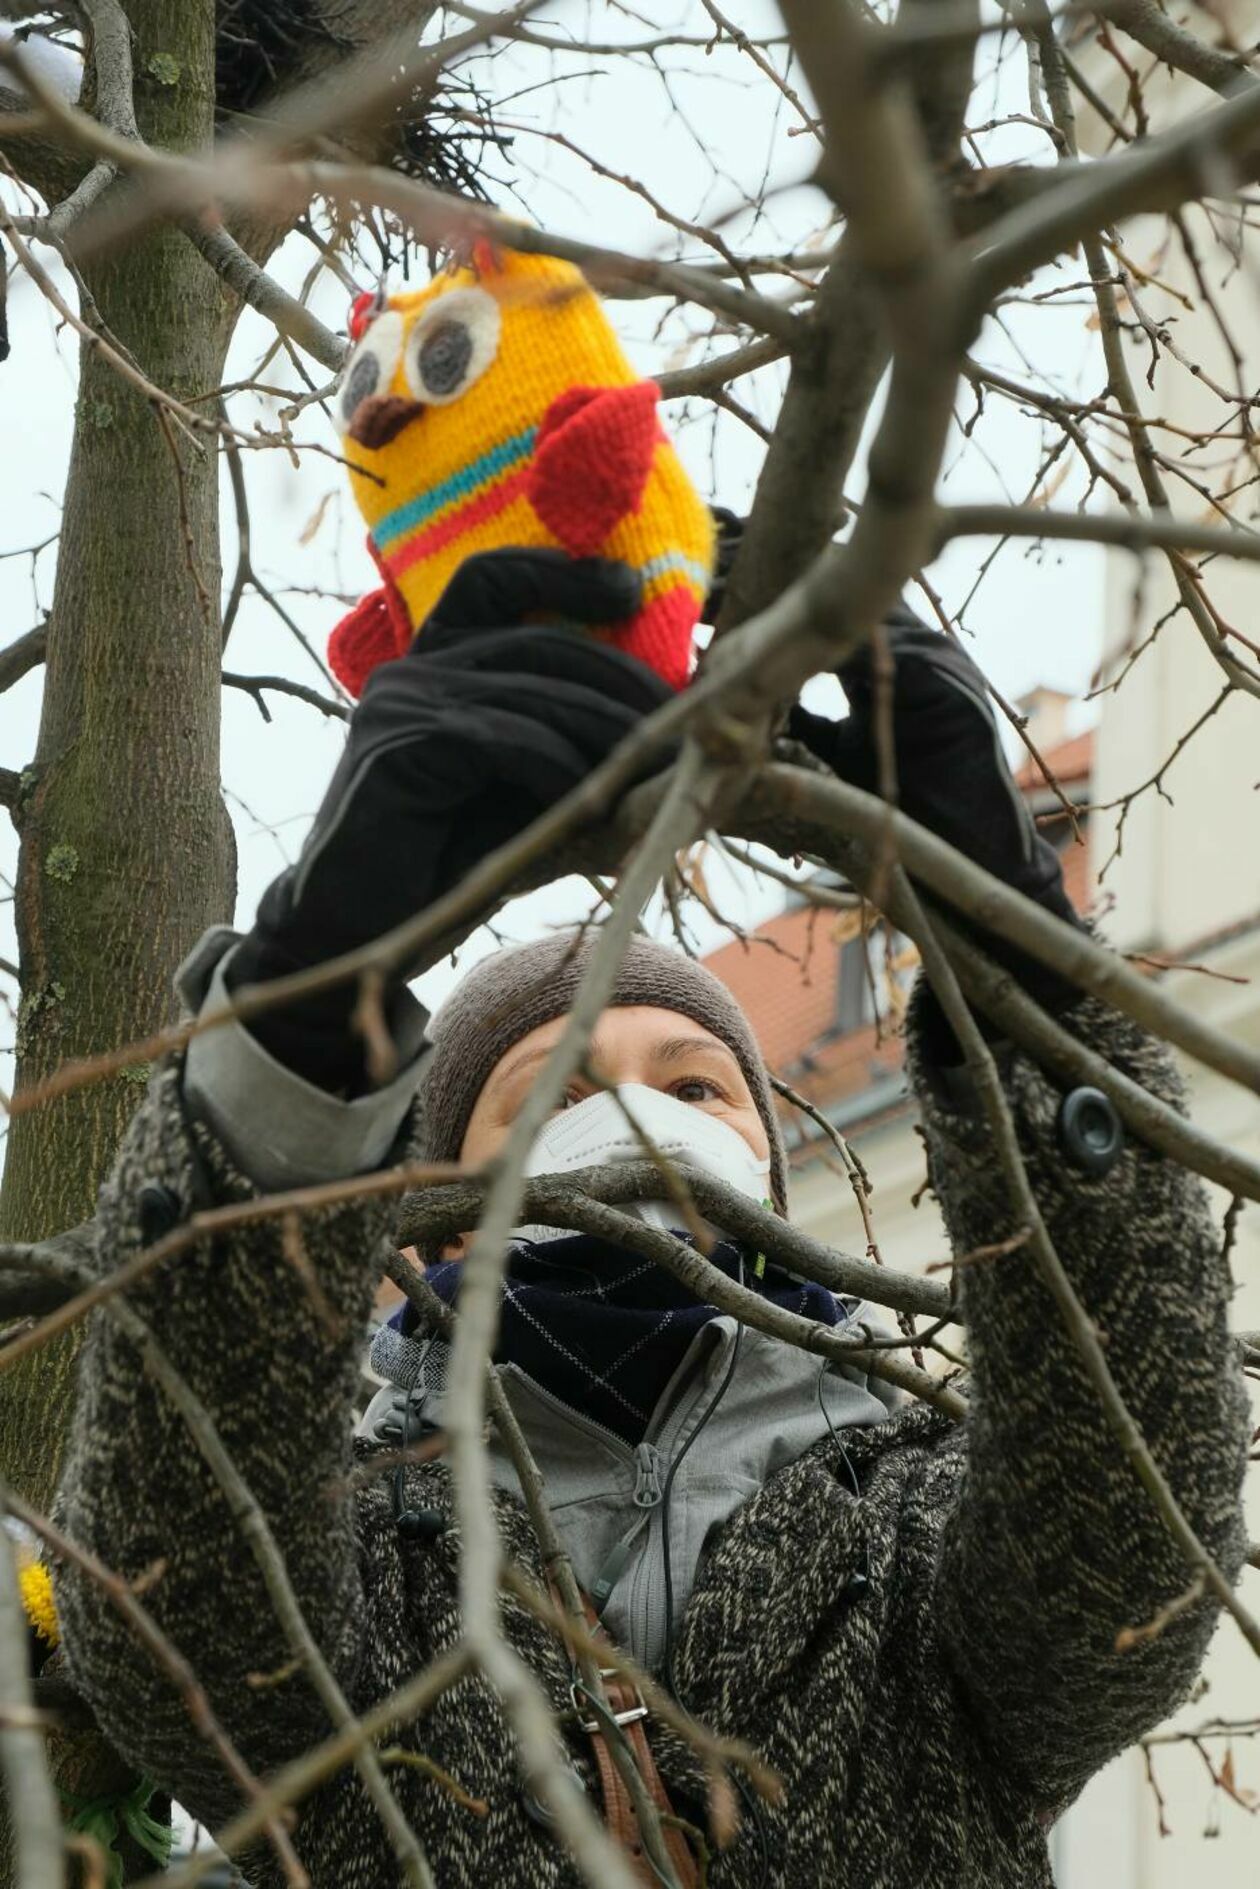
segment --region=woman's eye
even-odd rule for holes
[[[418,320],[409,338],[403,367],[413,397],[429,405],[444,405],[459,399],[489,367],[498,353],[502,317],[498,303],[481,289],[454,290],[437,298]]]
[[[703,1103],[720,1098],[716,1085],[706,1079],[698,1078],[686,1078],[675,1084],[671,1092],[680,1101],[694,1105]]]

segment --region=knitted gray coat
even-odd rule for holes
[[[700,1565],[675,1650],[679,1694],[710,1726],[752,1741],[783,1777],[786,1795],[711,1865],[711,1889],[1028,1889],[1050,1884],[1044,1828],[1098,1768],[1183,1700],[1199,1667],[1216,1611],[1200,1603],[1132,1652],[1116,1652],[1118,1630],[1146,1622],[1188,1586],[1187,1566],[1120,1451],[1031,1261],[1019,1254],[961,1272],[973,1370],[971,1414],[957,1427],[922,1405],[844,1438],[862,1493],[855,1499],[830,1449],[812,1449],[769,1479],[730,1519]],[[352,1398],[388,1208],[370,1203],[329,1207],[306,1222],[306,1248],[339,1321],[336,1334],[314,1314],[271,1225],[244,1226],[168,1264],[133,1299],[211,1411],[282,1545],[305,1613],[356,1709],[380,1699],[458,1639],[456,1525],[427,1547],[399,1541],[386,1475],[348,1492]],[[1232,1578],[1240,1564],[1245,1405],[1225,1325],[1230,1280],[1200,1186],[1182,1170],[1133,1142],[1103,1180],[1068,1167],[1055,1137],[1059,1094],[1025,1058],[1010,1055],[1005,1082],[1044,1217],[1107,1348],[1116,1381],[1192,1524]],[[300,1671],[260,1688],[249,1676],[281,1673],[290,1657],[246,1545],[200,1455],[116,1325],[102,1317],[87,1342],[63,1494],[70,1530],[128,1576],[163,1563],[146,1602],[195,1666],[221,1719],[257,1771],[271,1770],[329,1734],[329,1721]],[[557,1843],[527,1812],[511,1735],[496,1696],[469,1677],[401,1736],[489,1805],[481,1818],[416,1768],[390,1774],[442,1888],[560,1889],[579,1880]],[[170,1685],[96,1588],[65,1568],[56,1588],[73,1675],[118,1748],[213,1828],[240,1799]],[[117,1266],[138,1249],[140,1189],[157,1182],[191,1201],[247,1199],[252,1192],[205,1130],[186,1125],[173,1067],[159,1073],[133,1124],[100,1207],[104,1265]],[[937,1192],[958,1254],[1009,1236],[1013,1224],[984,1130],[935,1093],[920,1060],[916,1073]],[[400,1874],[380,1823],[353,1772],[340,1772],[306,1800],[294,1838],[317,1889],[394,1889]],[[1075,1014],[1076,1029],[1119,1068],[1167,1099],[1178,1093],[1166,1058],[1127,1022],[1088,1003]],[[559,1644],[512,1602],[505,1629],[560,1710],[567,1702],[569,1667]],[[497,1496],[506,1548],[537,1582],[541,1561],[520,1503]],[[681,1808],[700,1786],[686,1751],[656,1727],[657,1762]],[[439,1462],[408,1471],[407,1501],[451,1513],[449,1471]],[[250,1880],[269,1889],[283,1878],[267,1850],[246,1860]],[[848,1591],[865,1555],[870,1585]]]

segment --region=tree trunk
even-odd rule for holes
[[[70,1057],[92,1056],[159,1027],[174,1016],[173,971],[205,925],[231,917],[235,859],[219,781],[219,566],[216,442],[206,437],[196,449],[88,345],[81,347],[80,381],[51,620],[38,747],[21,796],[17,915],[23,990],[18,1033],[17,1091],[29,1089]],[[104,326],[157,385],[185,400],[217,388],[233,316],[214,276],[181,233],[166,228],[84,266]],[[143,1072],[133,1070],[14,1120],[0,1198],[0,1238],[37,1239],[92,1216],[97,1190],[139,1095]],[[167,147],[206,146],[214,133],[214,0],[130,0],[137,113],[142,134]],[[54,1490],[72,1387],[74,1344],[63,1341],[0,1377],[0,1471],[31,1500],[46,1506]],[[58,1778],[81,1797],[116,1791],[122,1772],[99,1738],[58,1740]],[[0,1835],[0,1884],[13,1878]]]
[[[91,1056],[158,1027],[173,1017],[173,969],[207,923],[231,917],[233,872],[230,832],[219,787],[219,562],[216,459],[213,438],[195,447],[85,343],[52,611],[38,750],[22,797],[17,912],[23,991],[18,1030],[17,1090],[29,1088],[71,1057]],[[181,233],[164,228],[84,269],[106,328],[155,383],[183,400],[218,386],[231,322],[216,279]],[[96,1191],[136,1101],[140,1071],[87,1087],[13,1122],[0,1198],[0,1236],[35,1239],[92,1216]],[[208,142],[213,130],[214,7],[209,0],[131,0],[138,116],[145,135],[174,147]],[[55,1480],[71,1370],[71,1348],[59,1346],[0,1378],[0,1466],[31,1500],[47,1502]]]

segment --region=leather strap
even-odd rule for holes
[[[700,1875],[696,1858],[677,1820],[668,1793],[657,1767],[645,1730],[647,1710],[639,1689],[617,1672],[602,1672],[607,1710],[617,1721],[646,1790],[661,1815],[661,1836],[681,1889],[696,1889]],[[641,1882],[660,1889],[660,1878],[648,1859],[635,1807],[613,1758],[601,1717],[588,1704],[583,1711],[584,1694],[575,1688],[579,1725],[589,1738],[600,1781],[605,1822],[611,1836],[626,1851]],[[586,1624],[593,1639],[606,1640],[606,1634],[589,1594],[582,1594]]]

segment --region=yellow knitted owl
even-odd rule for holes
[[[417,293],[358,298],[350,329],[356,344],[337,389],[335,413],[354,489],[385,584],[338,625],[328,645],[331,667],[356,696],[375,665],[405,652],[461,562],[476,553],[506,546],[542,546],[625,561],[641,574],[644,601],[636,617],[598,632],[679,688],[690,674],[693,632],[706,594],[713,562],[713,523],[660,424],[656,384],[637,379],[597,297],[576,267],[549,257],[501,252],[479,242],[470,266],[454,268]]]

